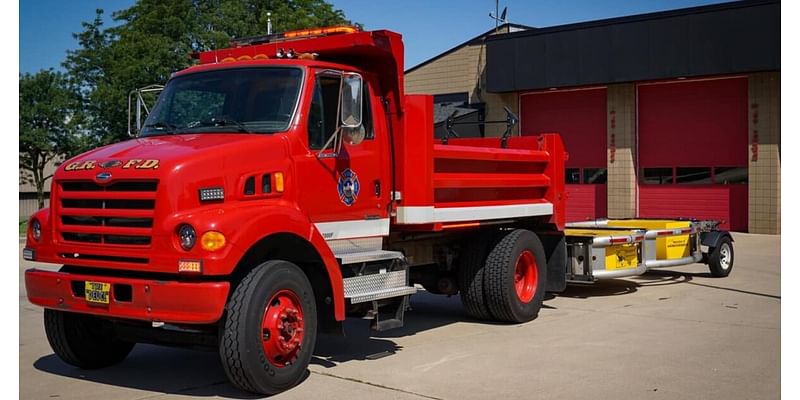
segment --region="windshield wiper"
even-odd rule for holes
[[[150,128],[159,130],[161,134],[162,133],[171,135],[175,134],[175,130],[178,128],[176,125],[166,122],[160,121],[153,123],[144,125],[143,128]]]
[[[251,133],[251,130],[247,128],[244,124],[238,121],[232,119],[218,118],[212,118],[208,120],[195,121],[186,125],[186,128],[204,127],[213,126],[215,127],[220,126],[229,126],[237,128],[237,132]]]

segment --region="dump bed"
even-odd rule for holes
[[[500,138],[451,138],[446,144],[433,137],[432,97],[425,95],[408,95],[405,102],[406,121],[403,132],[395,136],[397,189],[401,197],[394,222],[401,230],[405,225],[439,230],[470,223],[477,224],[493,221],[537,217],[561,230],[564,225],[564,163],[566,155],[560,137],[555,134],[509,138],[504,148]]]

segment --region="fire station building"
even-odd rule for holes
[[[780,1],[771,0],[750,0],[542,28],[505,24],[407,70],[406,92],[434,94],[438,138],[444,133],[443,124],[449,115],[460,122],[505,120],[504,106],[516,112],[520,120],[514,134],[533,135],[553,131],[561,134],[569,155],[566,167],[568,221],[602,218],[691,217],[724,221],[722,228],[735,231],[780,234]],[[479,126],[456,125],[458,136],[498,136],[506,129],[502,123]]]

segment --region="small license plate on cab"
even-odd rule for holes
[[[87,281],[85,283],[85,298],[88,303],[93,304],[104,305],[108,305],[110,301],[110,283]]]

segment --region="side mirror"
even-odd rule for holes
[[[341,122],[342,128],[359,128],[362,124],[362,107],[363,103],[362,94],[362,78],[359,74],[351,73],[343,74],[342,81],[342,89],[340,93],[341,97],[340,101],[341,107]]]

